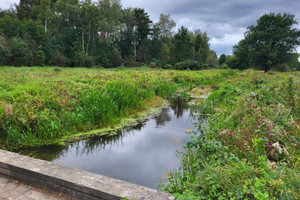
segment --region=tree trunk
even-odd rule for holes
[[[85,31],[84,33],[84,29],[82,29],[82,48],[83,54],[85,52],[85,48],[84,35]]]
[[[44,29],[45,27],[45,32],[47,32],[48,24],[47,18],[46,17],[45,22]]]
[[[134,60],[136,61],[137,47],[137,43],[135,39],[134,44]]]
[[[88,35],[88,39],[86,49],[86,55],[88,55],[89,46],[91,38],[91,28],[89,28]]]

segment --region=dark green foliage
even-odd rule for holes
[[[3,37],[0,37],[0,65],[5,65],[9,64],[11,56],[11,53],[7,39]]]
[[[113,48],[110,54],[109,60],[110,58],[110,65],[111,63],[110,67],[118,67],[122,65],[122,58],[120,53],[118,49],[117,48]]]
[[[193,70],[198,70],[203,69],[206,67],[204,66],[200,63],[201,62],[190,60],[184,60],[186,61],[179,62],[174,65],[174,69],[180,70],[184,70],[188,69]]]
[[[257,69],[264,69],[265,73],[272,69],[277,65],[282,65],[286,63],[289,63],[290,55],[300,43],[300,30],[294,27],[297,23],[293,15],[285,14],[277,14],[272,13],[268,14],[264,14],[261,18],[257,20],[257,26],[250,26],[245,34],[245,39],[242,40],[238,45],[234,47],[234,54],[237,58],[240,65],[241,64],[243,69],[249,67],[249,65]]]
[[[137,27],[135,38],[137,41],[139,46],[144,41],[149,34],[150,32],[150,23],[152,23],[149,16],[145,11],[146,10],[139,8],[137,8],[133,10],[134,14],[133,13],[136,29]]]
[[[223,54],[219,57],[218,61],[219,65],[223,65],[221,64],[226,63],[226,56],[227,55]]]
[[[77,66],[92,67],[94,64],[94,58],[91,56],[87,55],[83,53],[79,53],[78,55],[77,53],[77,57],[75,65]]]
[[[193,37],[187,29],[182,27],[174,37],[172,30],[176,25],[169,15],[161,14],[160,18],[158,23],[152,23],[149,15],[143,8],[132,8],[122,9],[121,1],[111,0],[102,0],[97,2],[90,0],[78,1],[80,0],[35,0],[31,1],[27,0],[21,0],[15,9],[0,12],[0,36],[5,38],[5,45],[1,45],[1,65],[15,65],[11,62],[10,51],[10,43],[13,38],[20,38],[20,41],[25,42],[28,48],[28,60],[19,65],[29,66],[36,65],[53,65],[73,67],[78,66],[89,67],[93,66],[116,67],[123,65],[132,67],[145,65],[155,62],[158,68],[186,60],[195,60],[205,66],[210,55],[209,40],[206,32],[197,31]],[[209,65],[216,68],[215,64]]]
[[[227,59],[226,64],[227,64],[229,68],[233,69],[237,69],[241,68],[239,64],[239,62],[238,58],[234,55],[232,56],[227,56]]]
[[[20,39],[18,38],[12,38],[11,42],[10,43],[10,53],[11,51],[10,64],[11,64],[15,66],[21,66],[26,65],[28,64],[29,54],[29,50],[27,44]]]
[[[171,55],[173,64],[174,63],[181,62],[188,59],[191,59],[192,53],[192,44],[190,40],[190,38],[188,34],[188,29],[182,26],[175,35],[172,42]]]
[[[238,44],[233,47],[233,51],[234,55],[233,60],[231,60],[231,62],[235,62],[237,63],[232,63],[228,66],[233,66],[230,68],[234,69],[238,69],[242,70],[245,69],[250,68],[249,53],[249,47],[246,40],[241,40]]]
[[[33,57],[33,65],[38,66],[43,66],[45,62],[45,54],[41,47],[39,47],[38,50],[35,51]]]
[[[204,64],[207,63],[207,59],[208,59],[210,53],[209,42],[209,37],[208,37],[206,32],[202,33],[201,32],[198,34],[196,34],[195,43],[195,60],[196,60]]]
[[[7,36],[8,37],[15,37],[19,36],[19,32],[21,28],[21,26],[20,28],[21,23],[18,19],[10,16],[6,14],[3,18],[0,18],[0,25],[1,33]]]

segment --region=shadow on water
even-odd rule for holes
[[[77,142],[64,146],[47,146],[39,148],[29,149],[23,150],[19,153],[54,162],[55,163],[77,168],[96,173],[150,187],[156,189],[156,184],[167,178],[167,171],[180,168],[180,164],[177,158],[177,151],[184,151],[182,145],[190,136],[186,134],[186,130],[196,131],[194,123],[198,121],[197,117],[192,115],[188,104],[181,100],[173,100],[170,106],[162,110],[160,114],[149,119],[133,127],[126,128],[115,135],[111,136],[98,136],[85,140]],[[206,123],[206,119],[204,118],[199,122]]]

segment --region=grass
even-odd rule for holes
[[[200,113],[209,114],[209,127],[199,127],[199,130],[186,145],[186,151],[180,154],[182,170],[170,172],[169,184],[162,186],[164,190],[176,195],[180,199],[300,199],[300,150],[299,146],[300,138],[300,72],[282,73],[272,72],[268,74],[257,71],[247,70],[225,81],[214,89],[206,101],[196,108]]]
[[[117,127],[119,128],[130,120],[125,119],[139,118],[140,114],[150,110],[153,107],[158,107],[157,103],[163,103],[162,98],[166,99],[180,91],[184,95],[195,86],[204,85],[217,85],[232,76],[238,73],[237,71],[216,70],[196,71],[184,71],[162,70],[145,68],[119,69],[88,69],[80,68],[26,67],[15,68],[13,67],[0,67],[0,148],[16,148],[49,144],[59,144],[66,140],[75,136],[94,134],[99,131],[111,130]]]

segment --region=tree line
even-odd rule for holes
[[[176,25],[169,15],[161,14],[158,22],[152,22],[148,13],[143,8],[129,8],[123,9],[119,0],[100,0],[96,2],[89,0],[22,0],[14,8],[0,12],[0,65],[35,66],[45,65],[66,66],[70,67],[79,66],[89,67],[94,66],[108,67],[127,66],[137,66],[146,64],[155,67],[165,67],[176,66],[179,70],[187,67],[198,69],[209,66],[214,67],[218,65],[216,53],[209,48],[209,39],[206,32],[196,31],[192,33],[182,26],[174,36],[173,31]]]
[[[267,70],[274,69],[283,71],[292,70],[300,70],[300,66],[295,48],[299,45],[299,30],[293,26],[297,23],[293,15],[283,14],[266,14],[257,21],[257,25],[248,27],[243,40],[233,47],[233,55],[227,55],[223,54],[218,58],[215,52],[210,49],[208,33],[198,30],[191,32],[182,25],[174,35],[173,31],[177,24],[166,14],[161,14],[158,22],[152,22],[148,13],[143,8],[129,8],[123,9],[119,0],[99,0],[95,2],[90,0],[20,0],[19,4],[8,10],[0,11],[0,65],[25,66],[41,66],[45,65],[75,67],[90,67],[94,66],[107,67],[114,67],[123,66],[134,67],[144,65],[152,67],[183,69],[227,68],[240,69],[254,68]]]

